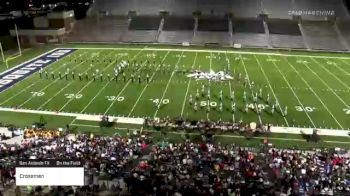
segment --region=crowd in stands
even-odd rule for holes
[[[14,160],[18,158],[31,158],[35,159],[48,158],[74,158],[86,160],[85,182],[87,185],[83,187],[50,187],[49,195],[95,195],[108,189],[114,195],[252,195],[320,195],[350,194],[350,157],[349,152],[332,150],[317,150],[311,151],[278,149],[264,144],[259,148],[247,148],[230,145],[213,144],[205,141],[196,143],[188,140],[181,143],[170,143],[166,142],[154,143],[148,135],[140,135],[135,133],[125,137],[114,137],[86,135],[67,135],[29,140],[25,139],[21,144],[10,145],[0,144],[1,176],[1,183],[6,185],[15,182]],[[46,187],[33,187],[32,192],[41,192]],[[107,187],[107,182],[115,182],[112,187]]]

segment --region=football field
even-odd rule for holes
[[[277,53],[246,52],[218,50],[201,50],[134,47],[136,48],[78,48],[65,56],[50,63],[46,66],[0,92],[0,108],[27,109],[38,111],[49,111],[60,113],[94,114],[127,117],[147,117],[172,118],[181,117],[192,120],[218,120],[238,122],[254,122],[269,123],[275,126],[325,128],[346,130],[350,128],[350,56],[315,53],[296,54],[292,52],[283,54]]]

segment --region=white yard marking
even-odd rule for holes
[[[287,84],[289,88],[290,89],[297,100],[299,104],[302,108],[305,113],[310,121],[313,127],[315,128],[316,126],[314,122],[311,118],[307,111],[306,111],[304,106],[303,104],[291,86],[289,82],[286,78],[282,71],[279,68],[274,61],[273,64],[275,67],[279,72],[282,76]]]
[[[11,100],[21,94],[27,90],[31,87],[40,82],[42,80],[36,80],[35,82],[28,86],[12,96],[1,103],[0,104],[1,105],[2,105],[7,102]],[[60,69],[62,67],[58,66],[60,67],[56,67],[53,71],[54,72]],[[52,66],[57,62],[55,62],[53,63],[47,67],[46,66],[44,70],[51,66]],[[11,88],[14,88],[14,86],[21,83],[22,82],[17,82],[19,83],[15,83],[12,87],[11,85]],[[67,55],[67,57],[73,54],[74,52]],[[80,57],[81,56],[77,56],[74,60]],[[83,56],[86,52],[82,54]],[[32,59],[28,61],[26,62],[28,62],[32,60]],[[35,58],[37,58],[36,56]],[[35,74],[34,72],[33,74]],[[8,89],[10,89],[9,87]]]
[[[1,103],[0,104],[0,105],[4,105],[2,104],[6,103],[16,97],[20,94],[27,90],[33,86],[41,80],[37,80],[37,81],[28,86],[12,96],[7,99]]]
[[[187,87],[184,99],[182,106],[181,112],[180,116],[182,117],[183,116],[183,112],[184,112],[185,105],[187,98],[188,93],[192,78],[189,78],[187,85]],[[196,53],[191,69],[193,69],[196,63],[197,58],[198,54],[199,53]]]
[[[124,91],[130,83],[131,82],[129,79],[128,81],[123,88],[118,94],[117,97],[119,97]],[[109,106],[105,112],[104,114],[105,116],[112,107],[116,101],[115,99]],[[168,51],[167,54],[164,56],[166,56],[170,53]],[[141,67],[136,71],[138,72],[141,68]],[[144,64],[147,62],[145,61],[143,64]],[[162,60],[161,65],[163,62]],[[165,58],[165,57],[163,58],[164,60]]]
[[[212,70],[212,62],[213,56],[211,51],[210,54],[210,59],[209,68],[209,72],[213,71]],[[209,81],[210,83],[210,80]]]
[[[111,80],[107,82],[103,87],[103,88],[98,91],[98,92],[89,102],[80,112],[81,113],[83,113],[90,105],[103,91],[111,82]],[[134,56],[130,61],[132,61],[143,51],[141,50],[135,55]],[[119,58],[118,59],[119,61]]]
[[[195,49],[184,49],[164,48],[146,48],[143,50],[158,51],[174,51],[183,52],[181,51],[188,52],[202,52],[206,53],[214,51],[218,53],[225,53],[225,52],[233,54],[251,54],[262,55],[281,56],[301,57],[326,58],[335,59],[350,59],[350,57],[339,57],[329,56],[309,55],[299,55],[289,54],[277,53],[257,52],[236,51],[216,50]],[[104,50],[139,50],[143,48],[99,48],[81,47],[77,47],[73,49],[78,49],[97,50],[95,49]],[[72,48],[59,48],[62,49],[72,49]],[[343,51],[339,51],[343,53],[345,52]]]
[[[79,94],[92,83],[95,81],[93,80],[90,81],[81,88],[76,94]],[[61,111],[70,103],[75,99],[70,99],[58,110]],[[111,66],[115,64],[115,62],[111,62],[111,63],[103,68],[101,72],[103,72]],[[118,61],[120,58],[119,56]]]
[[[46,105],[58,95],[71,85],[72,85],[74,81],[71,80],[71,81],[57,92],[52,96],[48,99],[41,105],[37,108],[39,110]],[[95,66],[90,66],[88,69],[81,73],[86,73]],[[84,61],[78,64],[79,65],[86,63],[86,61]],[[55,80],[59,80],[58,78]]]
[[[348,104],[340,97],[339,96],[324,80],[314,71],[306,64],[303,64],[316,76],[317,76],[318,79],[329,89],[347,108],[350,108]]]
[[[257,63],[265,78],[268,83],[268,87],[269,86],[274,97],[277,102],[280,103],[280,102],[277,97],[275,93],[267,76],[266,75],[266,74],[262,67],[260,62],[256,56],[254,55],[253,55],[257,62]],[[278,106],[282,114],[284,119],[287,126],[289,127],[289,124],[285,116],[280,104],[278,104]],[[272,61],[272,63],[275,63],[275,61]]]
[[[128,114],[128,117],[130,117],[133,111],[137,105],[139,101],[143,95],[143,94],[149,85],[149,83],[147,83],[143,89],[138,97],[138,98],[135,102],[132,108]],[[150,78],[150,81],[152,81],[154,77],[161,65],[164,61],[165,60],[169,53],[169,51],[163,58],[161,62],[157,67],[156,70],[155,70]]]
[[[350,73],[345,70],[339,66],[338,65],[337,63],[333,62],[332,65],[333,65],[342,72],[345,73],[345,74],[350,76]],[[350,64],[348,64],[345,60],[341,59],[337,59],[340,61],[341,61],[347,65],[350,66]]]
[[[241,55],[239,55],[243,66],[248,80],[248,84],[251,91],[252,96],[255,96],[253,92],[252,86],[251,84],[249,75],[244,62]],[[262,124],[262,120],[260,115],[257,113],[258,109],[258,107],[256,103],[254,103],[256,112],[259,119],[260,124]]]
[[[48,99],[42,104],[36,109],[39,110],[47,104],[58,95],[71,85],[73,84],[73,81],[70,81],[70,82],[58,91],[52,96]],[[88,67],[90,68],[85,71],[82,73],[86,73],[87,72],[95,66],[91,66],[93,67]],[[85,61],[82,62],[78,64],[81,64],[87,62]]]
[[[342,130],[343,128],[343,127],[334,116],[332,113],[321,99],[316,93],[314,90],[309,84],[300,74],[298,70],[289,62],[287,58],[285,58],[286,62],[290,65],[297,74],[303,81],[308,87],[311,91],[327,111],[332,117],[339,126]]]
[[[227,64],[228,62],[228,66],[230,69],[231,65],[229,59],[227,55],[227,53],[225,53],[225,60]],[[227,81],[229,82],[229,94],[231,98],[232,89],[231,85],[231,81]],[[232,122],[235,122],[235,115],[236,114],[232,113]],[[235,72],[235,66],[234,68],[234,74]],[[227,70],[228,71],[231,69]],[[231,103],[232,105],[232,102]],[[232,108],[231,109],[232,111]]]
[[[168,81],[165,89],[159,103],[160,104],[157,108],[153,116],[154,119],[156,117],[161,105],[165,95],[172,79],[175,73],[175,70],[173,70],[171,75]],[[180,59],[179,57],[178,60],[174,68],[175,69],[176,69],[182,58],[182,55],[181,55]],[[183,54],[184,52],[181,53]]]
[[[56,82],[60,80],[61,79],[57,78],[55,80],[51,82],[43,88],[38,91],[43,92],[52,85],[56,83]],[[31,97],[27,99],[27,100],[20,105],[18,106],[21,107],[34,98],[34,96],[31,96]],[[82,62],[74,66],[73,66],[72,70],[74,70],[78,67],[86,61]]]
[[[311,58],[314,62],[324,69],[325,71],[331,75],[345,87],[350,90],[350,87],[341,80],[326,68],[321,64],[313,58]]]

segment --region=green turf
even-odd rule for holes
[[[81,113],[115,115],[141,117],[147,116],[154,117],[177,117],[181,116],[191,119],[207,119],[206,107],[195,112],[189,104],[189,95],[195,96],[197,89],[201,91],[202,84],[207,89],[210,85],[211,95],[210,102],[212,106],[208,116],[212,120],[237,121],[241,120],[246,122],[257,121],[283,126],[322,127],[341,129],[346,129],[350,128],[349,114],[346,114],[350,99],[350,74],[349,60],[333,59],[320,59],[305,57],[291,57],[245,54],[237,54],[209,52],[152,51],[125,50],[121,51],[107,50],[88,50],[80,49],[71,55],[51,65],[45,69],[50,73],[54,71],[56,75],[56,79],[40,79],[39,74],[35,74],[4,92],[0,96],[0,106]],[[183,74],[172,72],[176,69],[181,69],[209,71],[221,71],[227,68],[236,79],[229,82],[214,82],[190,80]],[[108,60],[133,60],[145,64],[148,59],[151,63],[155,60],[156,64],[139,69],[135,67],[125,71],[128,80],[134,68],[135,70],[135,82],[126,81],[120,76],[118,81],[107,81],[107,74],[113,75],[113,70],[115,63]],[[58,72],[65,72],[67,68],[76,73],[87,73],[91,76],[93,72],[97,69],[104,74],[104,80],[79,81],[76,75],[74,81],[70,76],[68,80],[58,78]],[[280,104],[275,113],[271,114],[271,104],[266,104],[267,94],[272,98],[270,102],[275,103],[277,99]],[[236,114],[231,113],[230,91],[235,91]],[[251,94],[258,92],[260,87],[264,93],[255,106]],[[137,77],[141,73],[142,80],[148,74],[153,81],[149,84],[143,81],[140,85],[137,81]],[[247,94],[247,103],[251,109],[247,113],[243,112],[245,106],[242,96],[244,90]],[[222,88],[223,92],[223,111],[219,112],[219,92]],[[254,110],[256,106],[264,108],[260,119]],[[198,105],[207,105],[207,98],[199,96]],[[245,76],[248,76],[250,83],[255,82],[253,86],[243,86]],[[284,118],[281,114],[287,105],[289,114]],[[163,102],[159,110],[156,106],[155,101]],[[160,62],[171,67],[165,69],[159,65]],[[41,96],[34,96],[34,92],[45,93]],[[91,62],[97,58],[102,62]],[[229,59],[229,66],[227,66],[226,59]],[[98,56],[91,56],[98,53]]]
[[[96,49],[81,49],[45,68],[48,73],[55,72],[55,79],[40,78],[38,72],[0,94],[0,107],[14,107],[26,109],[68,112],[92,114],[106,114],[116,116],[143,117],[181,117],[198,120],[203,119],[231,121],[258,122],[269,123],[280,126],[311,127],[323,128],[350,129],[350,59],[332,58],[320,58],[293,56],[280,56],[261,54],[220,53],[214,50],[208,51],[159,51],[155,48],[167,48],[163,46],[147,46],[156,50],[135,50],[135,48],[144,48],[145,46],[114,45],[67,45],[64,47],[96,47]],[[186,74],[173,72],[178,69],[182,70],[221,71],[227,69],[235,78],[228,82],[211,82],[186,78]],[[125,71],[127,81],[124,81],[122,76],[118,76],[118,81],[108,80],[107,74],[114,75],[115,59],[119,62],[123,60],[135,61],[143,65],[138,67],[132,66]],[[198,88],[200,95],[203,84],[207,90],[210,85],[211,98],[209,102],[211,106],[207,116],[206,106],[201,109],[200,105],[207,105],[207,98],[200,96],[197,102],[199,110],[195,111],[189,103],[189,95],[195,96]],[[49,46],[36,50],[31,50],[12,62],[12,66],[53,48],[53,46]],[[70,117],[59,117],[57,124],[63,123],[84,124],[97,127],[99,123],[79,122]],[[282,52],[288,54],[318,55],[337,57],[350,57],[345,54],[339,54],[307,52]],[[0,121],[13,123],[20,119],[13,119],[14,113],[1,113]],[[68,80],[64,79],[58,79],[58,72],[64,73],[68,69],[75,72],[75,79],[70,75]],[[230,94],[233,90],[235,94],[236,113],[232,114]],[[251,95],[257,93],[261,87],[263,95],[254,105]],[[92,75],[98,69],[103,75],[103,82],[97,77],[97,81],[92,81]],[[77,73],[88,73],[90,80],[79,81]],[[219,111],[220,100],[219,99],[219,90],[223,90],[223,112]],[[271,114],[271,106],[277,99],[279,103],[275,112]],[[263,108],[260,118],[254,110],[257,107]],[[254,85],[244,85],[246,75]],[[126,48],[122,50],[101,49],[103,47]],[[134,70],[135,81],[131,83],[130,76]],[[152,80],[149,84],[145,80],[147,73]],[[288,113],[286,117],[281,116],[286,106]],[[247,102],[243,101],[243,91],[247,93]],[[139,73],[143,81],[139,85],[137,77]],[[247,103],[249,107],[249,111],[245,114],[244,109]],[[270,94],[270,104],[267,103],[267,94]],[[160,109],[156,106],[155,102],[161,102]],[[33,115],[33,120],[41,115]],[[167,47],[171,48],[182,49],[179,47]]]

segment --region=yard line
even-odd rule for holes
[[[190,77],[189,79],[185,95],[184,100],[183,102],[180,116],[182,117],[183,116],[183,112],[185,107],[185,105],[187,98],[188,93],[191,82],[192,77],[191,79]],[[192,69],[193,69],[196,63],[197,57],[198,55],[197,51],[191,68]]]
[[[250,80],[249,75],[246,68],[245,63],[244,63],[242,55],[238,55],[240,56],[240,59],[244,68],[248,81],[248,84],[251,91],[252,96],[254,96],[253,90],[251,84]],[[260,115],[259,115],[257,111],[258,111],[258,107],[256,103],[254,103],[256,111],[256,113],[258,116],[260,124],[262,124],[262,120]]]
[[[327,86],[327,87],[345,106],[350,109],[349,105],[345,103],[345,101],[340,97],[339,96],[324,80],[314,71],[306,64],[308,63],[302,63],[315,75],[316,75],[319,80],[326,86]]]
[[[321,64],[313,58],[311,58],[314,62],[324,69],[325,71],[331,75],[345,87],[348,89],[350,89],[350,87],[342,81],[340,79],[327,69]]]
[[[288,65],[290,65],[297,74],[303,81],[313,93],[315,96],[319,101],[332,117],[338,125],[339,125],[341,129],[345,129],[343,127],[334,116],[332,113],[324,103],[321,99],[316,93],[306,80],[302,77],[297,69],[290,63],[286,57],[284,57]]]
[[[124,91],[130,83],[130,80],[128,80],[128,81],[123,88],[118,94],[117,97],[119,97]],[[116,100],[114,100],[107,109],[104,114],[105,116],[107,113],[111,108],[114,104]],[[167,53],[163,59],[160,64],[162,64],[165,58],[169,53],[168,51]],[[138,72],[141,68],[141,67],[137,70]],[[146,64],[146,61],[145,62]]]
[[[256,52],[238,51],[216,50],[196,49],[184,49],[164,48],[147,48],[144,50],[164,51],[174,51],[183,52],[181,51],[188,52],[200,52],[207,53],[213,51],[220,53],[225,53],[225,52],[233,54],[247,54],[266,55],[280,56],[303,57],[323,58],[338,59],[350,59],[350,57],[327,56],[311,55],[302,55],[294,54],[280,53],[274,52],[276,53],[266,52]],[[124,50],[127,48],[111,48],[107,47],[103,48],[80,47],[73,48],[73,49],[88,49],[95,50],[97,49],[102,50]],[[133,48],[128,48],[128,50],[139,50],[142,48],[138,48],[137,47]],[[64,48],[60,48],[62,49],[68,49]],[[72,49],[72,48],[68,48],[69,49]]]
[[[130,116],[138,103],[143,94],[147,88],[149,84],[147,83],[143,89],[138,97],[138,98],[135,102],[132,108],[128,114],[128,117],[130,117]],[[150,81],[154,80],[153,79],[153,78],[157,72],[160,67],[160,65],[158,65],[156,69],[153,73],[151,77],[150,76]]]
[[[130,116],[134,110],[136,106],[139,102],[143,94],[147,88],[149,84],[147,83],[145,87],[142,90],[139,96],[134,104],[131,109],[128,115],[129,118]],[[155,76],[160,66],[161,65],[159,65],[152,75],[150,79],[150,81],[152,81],[154,76]],[[163,57],[163,58],[161,62],[161,64],[163,63],[167,56],[168,56],[169,52]]]
[[[161,98],[158,106],[153,117],[154,118],[155,118],[160,108],[160,104],[161,105],[165,95],[172,79],[174,75],[175,71],[175,70],[180,62],[182,58],[184,52],[182,52],[174,68],[170,77],[168,81],[165,89]]]
[[[90,101],[80,112],[81,113],[83,113],[90,105],[100,94],[102,92],[103,92],[104,89],[110,84],[111,80],[107,82],[105,86],[104,84],[104,87],[98,91],[98,92]],[[130,61],[132,61],[144,50],[141,50],[135,55],[134,56]]]
[[[289,88],[290,89],[297,100],[299,104],[300,105],[307,116],[314,128],[316,128],[316,126],[312,119],[311,118],[307,111],[306,111],[304,106],[295,92],[291,86],[289,82],[286,78],[285,76],[278,67],[274,61],[271,63],[273,63],[275,67],[279,72],[282,76],[287,84]]]
[[[41,90],[40,88],[40,92],[43,91],[44,91],[52,85],[56,83],[59,79],[58,77],[56,80],[55,78],[55,80],[51,82],[43,88]],[[29,98],[18,107],[21,107],[35,97],[33,96],[32,96]],[[76,65],[71,69],[74,70],[78,67],[86,61],[82,62]]]
[[[256,59],[258,63],[257,64],[259,65],[260,69],[262,72],[265,78],[268,83],[268,85],[270,88],[276,101],[279,103],[280,103],[274,91],[268,78],[267,77],[265,72],[262,67],[260,62],[256,56],[257,55],[253,55],[255,59]],[[285,116],[280,104],[278,104],[280,110],[282,114],[287,126],[289,127],[289,124]]]
[[[35,80],[37,81],[33,83],[20,91],[9,98],[1,103],[0,104],[1,105],[2,105],[7,102],[11,100],[15,97],[16,97],[20,94],[27,90],[28,89],[41,81],[42,80]],[[62,67],[58,67],[53,70],[54,71],[56,71]],[[19,82],[17,83],[10,88],[12,88],[17,84],[21,83]],[[50,65],[51,67],[52,66],[57,62],[54,62],[54,63]],[[47,67],[46,66],[44,70],[48,68],[49,66]],[[76,58],[74,58],[75,61],[75,59],[79,58],[79,56]],[[67,56],[67,57],[72,54],[74,53],[72,53]]]
[[[38,80],[37,82],[33,83],[20,91],[12,96],[1,103],[0,104],[1,105],[2,105],[7,102],[14,98],[14,97],[18,97],[17,96],[33,86],[40,81]]]
[[[209,72],[213,71],[212,70],[212,52],[210,52],[210,59],[209,68]],[[210,79],[209,82],[210,84]]]
[[[79,94],[93,82],[95,81],[92,80],[90,81],[86,84],[76,93],[74,94]],[[74,98],[70,99],[59,109],[59,112],[61,112],[68,104],[74,100]],[[101,71],[102,72],[109,68],[110,66],[114,65],[115,62],[111,62],[110,64],[104,67]],[[116,58],[119,60],[121,57]]]
[[[47,104],[59,94],[67,88],[72,84],[73,84],[73,81],[70,81],[69,83],[62,88],[52,96],[48,99],[41,105],[36,109],[39,110]],[[82,72],[85,73],[87,72],[95,66],[91,66],[93,67],[89,67],[86,71]],[[78,64],[81,64],[87,62],[85,61],[82,62]]]
[[[348,75],[350,75],[350,73],[337,65],[336,63],[335,65],[336,67],[347,74]],[[350,64],[345,61],[346,60],[340,59],[338,59],[347,65],[350,66]]]
[[[225,61],[229,63],[228,64],[229,70],[227,70],[228,72],[231,68],[231,66],[229,58],[227,57],[227,53],[225,53]],[[231,82],[230,80],[229,83],[229,91],[230,97],[232,92]],[[233,111],[232,116],[232,122],[235,122],[235,115]],[[232,100],[231,103],[232,105]]]

